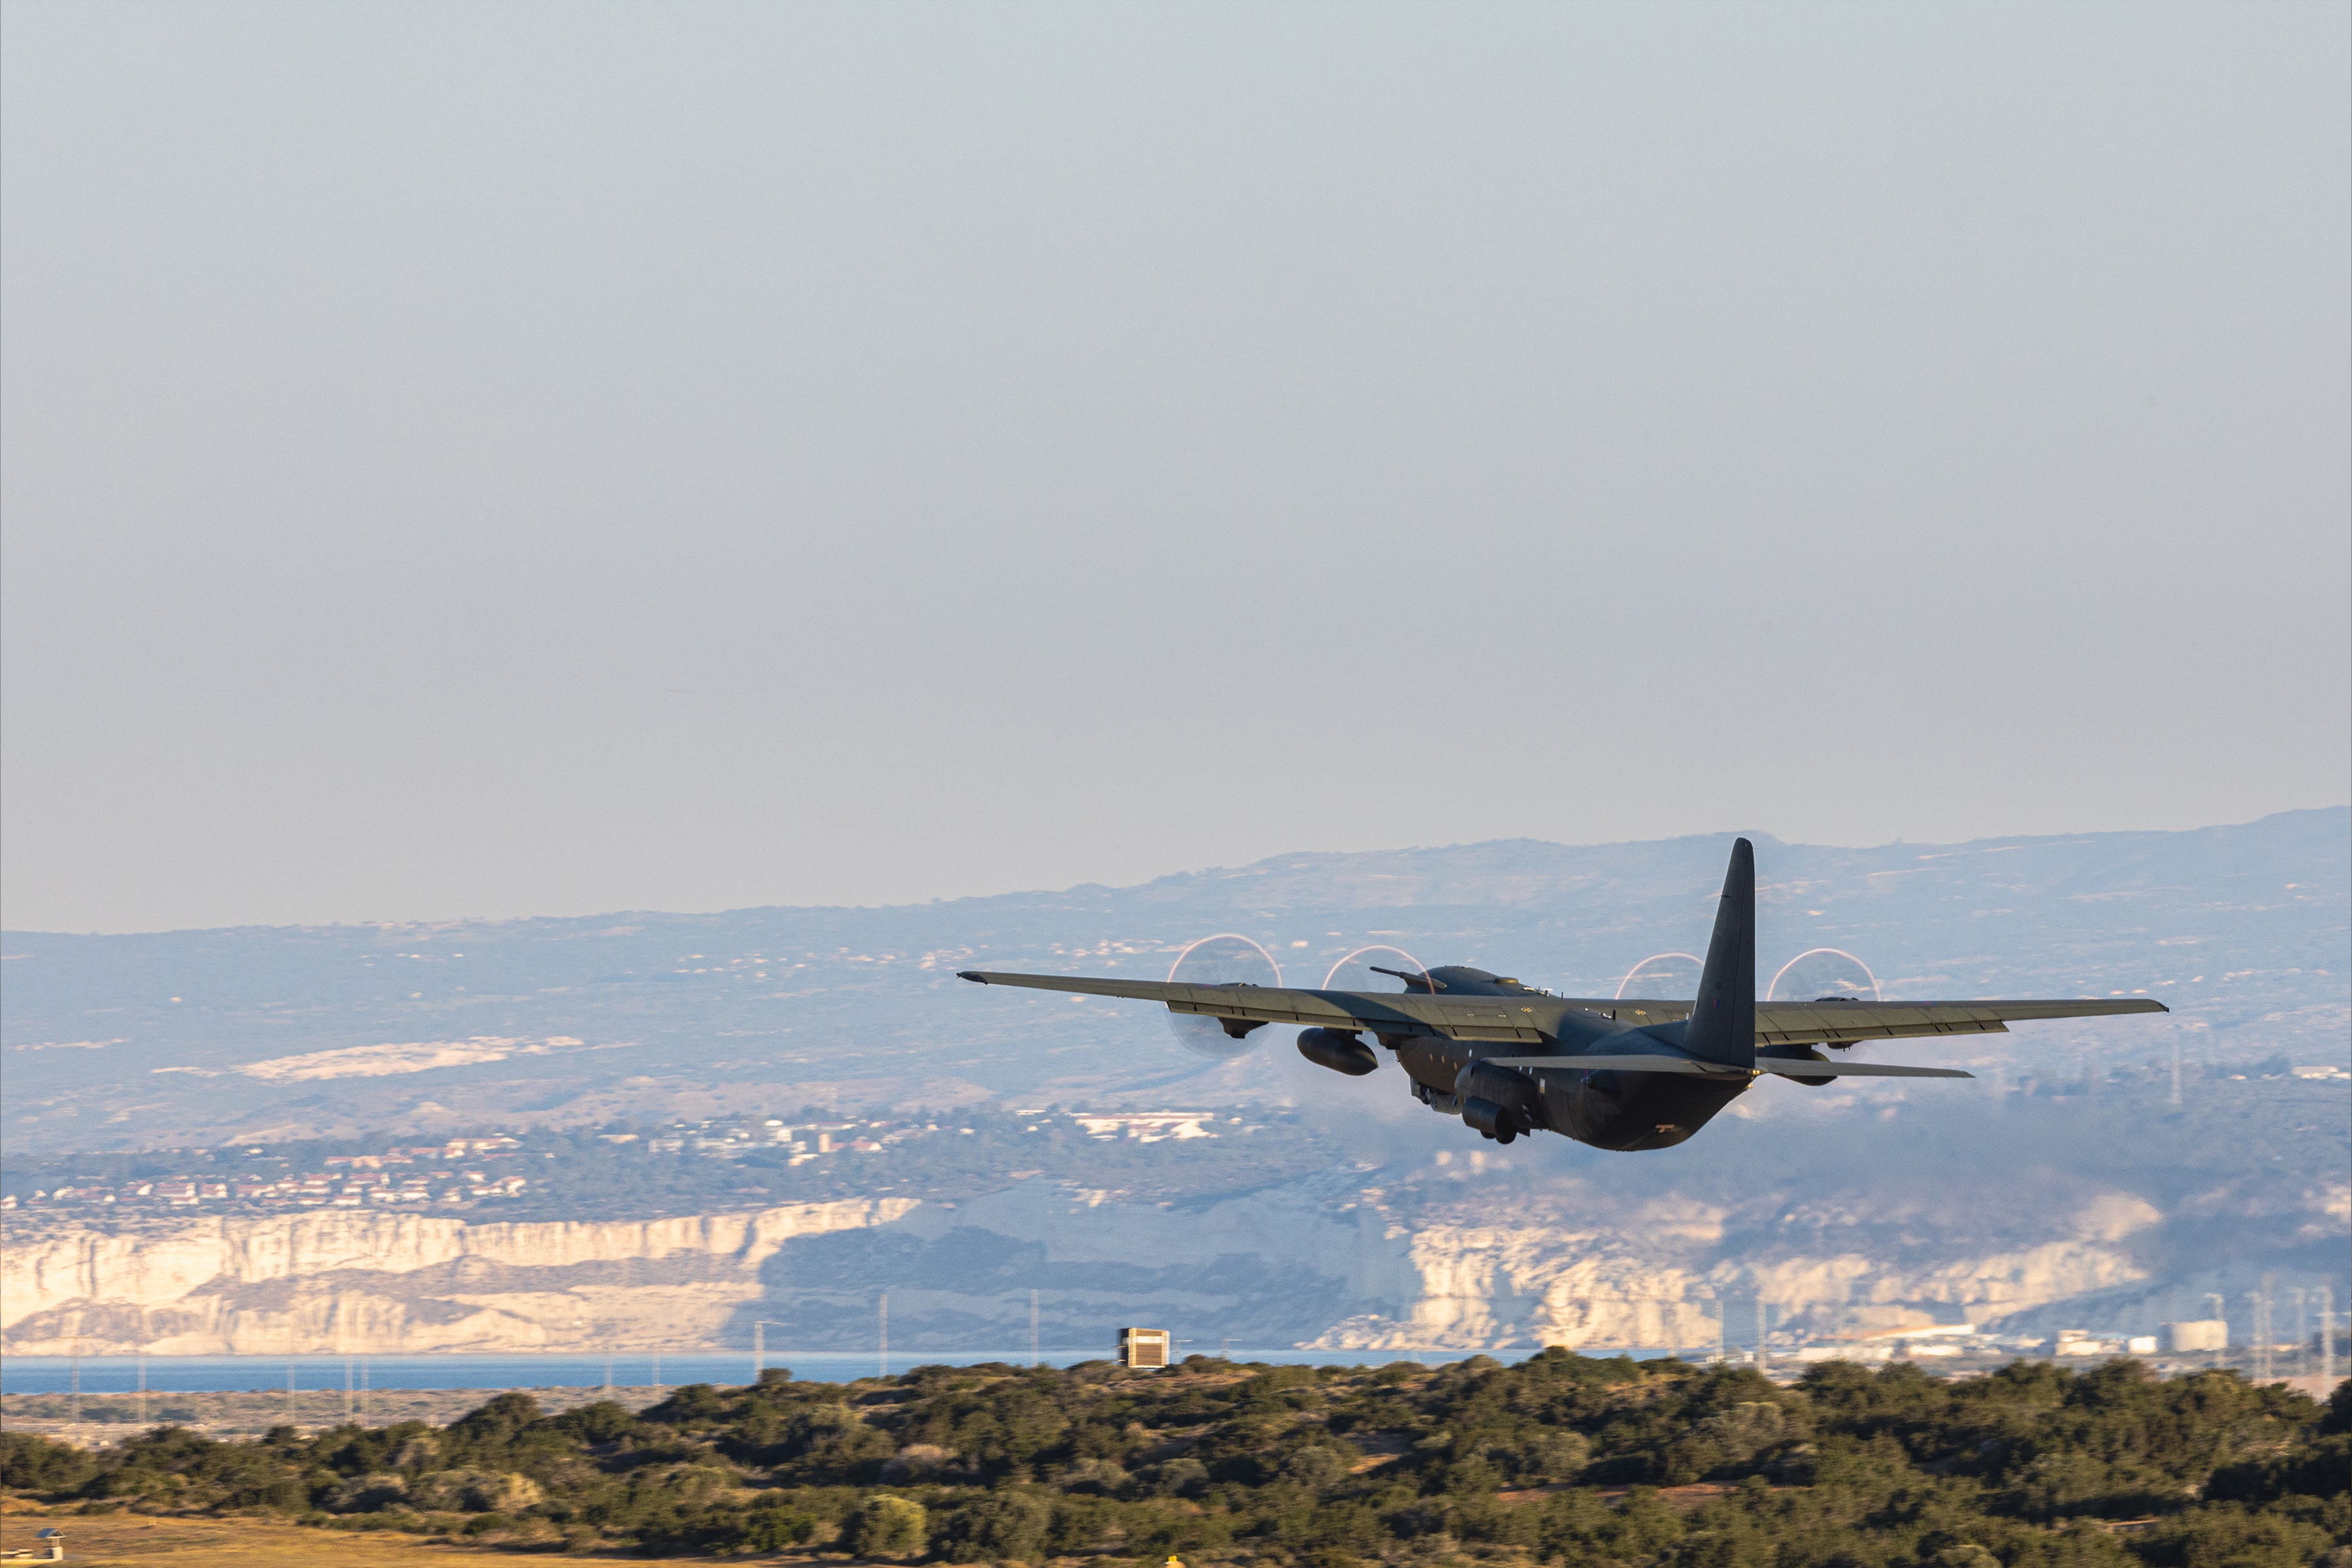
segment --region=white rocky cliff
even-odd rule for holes
[[[11,1353],[302,1354],[675,1349],[745,1343],[755,1317],[784,1320],[794,1345],[846,1348],[866,1344],[877,1292],[891,1292],[894,1342],[908,1351],[985,1351],[1025,1342],[1029,1290],[1045,1303],[1047,1344],[1093,1344],[1121,1321],[1168,1321],[1197,1347],[1311,1343],[1328,1347],[1711,1346],[1726,1311],[1739,1340],[1758,1298],[1823,1331],[1965,1316],[1979,1323],[2144,1282],[2148,1269],[2138,1249],[2161,1216],[2140,1198],[2105,1193],[2053,1212],[2038,1236],[1927,1257],[1813,1232],[1816,1244],[1759,1246],[1728,1231],[1725,1209],[1670,1194],[1627,1211],[1591,1202],[1571,1186],[1504,1214],[1475,1194],[1420,1200],[1332,1180],[1181,1205],[1133,1203],[1038,1179],[960,1204],[877,1198],[654,1221],[483,1225],[431,1216],[322,1212],[249,1220],[195,1218],[109,1230],[49,1219],[12,1223],[0,1271],[0,1341]]]
[[[792,1239],[889,1222],[916,1205],[911,1199],[877,1199],[784,1206],[747,1213],[644,1221],[478,1224],[425,1215],[321,1212],[253,1219],[193,1218],[109,1231],[79,1225],[15,1220],[0,1250],[0,1342],[14,1353],[317,1353],[579,1350],[699,1343],[717,1334],[738,1306],[761,1295],[760,1268]]]

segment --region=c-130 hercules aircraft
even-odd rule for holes
[[[1397,1057],[1416,1099],[1502,1144],[1541,1129],[1613,1152],[1668,1148],[1686,1140],[1765,1073],[1819,1087],[1843,1076],[1972,1078],[1957,1069],[1828,1059],[1816,1047],[1846,1049],[1864,1040],[2006,1032],[2006,1022],[2168,1011],[2153,998],[1897,1002],[1825,998],[1811,1002],[1759,1002],[1755,995],[1754,851],[1748,839],[1736,840],[1695,1001],[1562,998],[1468,966],[1390,972],[1405,983],[1402,994],[962,971],[960,977],[978,983],[1163,1002],[1171,1012],[1213,1017],[1235,1040],[1268,1024],[1305,1025],[1297,1045],[1307,1060],[1352,1077],[1371,1073],[1381,1065],[1364,1033]]]

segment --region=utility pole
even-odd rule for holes
[[[1030,1291],[1029,1320],[1032,1359],[1031,1363],[1033,1369],[1041,1364],[1039,1324],[1039,1292],[1034,1287]]]
[[[878,1295],[878,1376],[888,1377],[888,1331],[887,1294],[886,1289]]]

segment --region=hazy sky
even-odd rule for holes
[[[1533,836],[1582,842],[1746,827],[1822,843],[2215,823],[2352,795],[2352,12],[2340,4],[2200,6],[429,5],[8,4],[0,45],[0,439],[5,465],[5,920],[77,930],[897,900],[1146,876],[1277,853]]]

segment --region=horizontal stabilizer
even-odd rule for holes
[[[1743,1078],[1748,1075],[1746,1068],[1728,1068],[1687,1058],[1660,1055],[1496,1057],[1484,1058],[1485,1065],[1516,1068],[1543,1068],[1586,1071],[1598,1070],[1667,1073],[1706,1077]],[[1799,1078],[1867,1076],[1972,1079],[1974,1074],[1957,1069],[1864,1062],[1828,1062],[1758,1057],[1753,1070]]]

